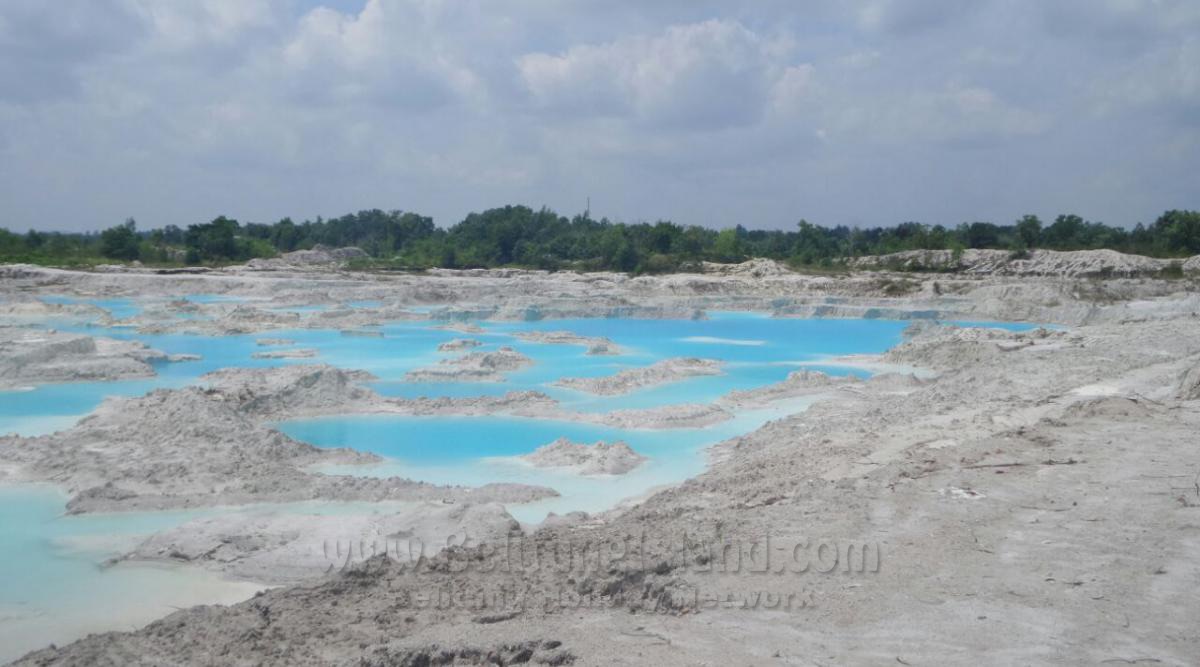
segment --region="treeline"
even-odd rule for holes
[[[718,230],[663,221],[632,224],[596,220],[585,214],[567,218],[545,208],[534,210],[525,206],[506,206],[472,214],[447,230],[436,227],[432,218],[409,212],[370,210],[334,218],[299,222],[286,218],[274,223],[244,223],[222,216],[206,223],[142,231],[132,219],[97,234],[27,232],[24,236],[0,229],[0,261],[71,265],[117,260],[166,265],[226,264],[322,245],[335,247],[358,246],[371,255],[364,267],[415,269],[434,267],[455,268],[514,266],[549,269],[610,270],[657,273],[687,269],[702,261],[735,262],[755,257],[771,258],[802,266],[833,266],[847,258],[909,250],[1003,249],[1018,254],[1039,248],[1059,250],[1107,249],[1160,257],[1181,257],[1200,254],[1200,212],[1172,210],[1161,215],[1152,224],[1126,229],[1088,221],[1076,215],[1060,215],[1047,224],[1032,214],[1006,225],[983,222],[964,223],[953,227],[907,222],[891,227],[861,228],[820,226],[801,220],[794,230],[750,230],[740,225]]]

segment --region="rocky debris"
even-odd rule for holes
[[[385,322],[423,319],[420,315],[392,306],[382,306],[378,308],[350,308],[304,312],[285,309],[294,305],[289,297],[277,308],[262,308],[245,304],[205,304],[205,318],[164,318],[150,310],[134,318],[122,322],[123,326],[135,326],[140,333],[170,333],[200,335],[232,335],[284,329],[305,329],[338,330],[345,336],[383,337],[383,332],[376,328]]]
[[[1049,352],[1068,346],[1078,346],[1081,342],[1078,335],[1064,330],[1050,330],[1042,328],[1019,332],[990,328],[945,325],[923,330],[882,356],[883,360],[933,369],[959,368],[997,359],[1003,355],[1019,351],[1028,353]]]
[[[511,391],[501,396],[457,397],[426,397],[407,399],[391,399],[387,402],[394,407],[393,412],[415,415],[467,415],[513,414],[521,416],[553,418],[562,414],[555,399],[536,391]]]
[[[1111,250],[1058,251],[1048,250],[1033,250],[1022,254],[1004,250],[968,249],[963,251],[941,250],[924,250],[906,251],[885,255],[856,258],[849,261],[850,266],[859,269],[894,269],[926,271],[954,271],[969,274],[993,275],[1078,277],[1082,276],[1125,277],[1156,276],[1176,263],[1185,271],[1197,257],[1185,261],[1161,259],[1126,254]]]
[[[446,324],[434,326],[432,329],[454,331],[469,334],[481,334],[487,332],[484,328],[475,324],[460,322],[455,322]]]
[[[591,378],[563,378],[554,384],[560,386],[599,395],[616,395],[630,393],[639,389],[683,380],[692,377],[722,374],[720,361],[686,357],[677,357],[660,361],[648,366],[624,370],[613,375]]]
[[[223,314],[222,319],[234,323],[244,323],[252,325],[260,325],[267,324],[281,326],[293,326],[299,323],[303,318],[300,313],[270,310],[246,304],[237,304]]]
[[[201,304],[195,302],[187,299],[172,299],[162,306],[167,311],[172,313],[196,315],[202,312],[202,308]]]
[[[101,273],[121,273],[129,269],[138,269],[143,267],[142,263],[138,260],[134,260],[127,265],[123,264],[96,264],[91,270]]]
[[[675,404],[652,408],[619,410],[608,412],[578,412],[563,409],[555,399],[536,391],[507,392],[501,396],[485,396],[464,398],[454,397],[376,399],[375,402],[363,402],[354,407],[342,404],[340,412],[352,411],[416,415],[489,415],[506,414],[529,418],[604,425],[622,428],[655,429],[700,428],[732,419],[732,414],[718,405],[690,404]]]
[[[0,463],[14,471],[17,478],[32,481],[54,481],[73,495],[67,506],[71,513],[126,510],[144,510],[306,500],[469,500],[473,502],[524,502],[557,495],[550,489],[512,484],[492,484],[477,488],[445,487],[398,478],[373,478],[309,473],[314,466],[378,463],[379,457],[346,449],[322,449],[294,440],[263,424],[278,412],[310,413],[331,403],[342,405],[356,399],[352,391],[341,391],[351,379],[340,371],[287,368],[241,374],[231,373],[208,376],[210,386],[155,391],[138,398],[111,398],[72,428],[37,438],[0,437]]]
[[[880,390],[896,392],[906,392],[926,385],[930,380],[920,378],[916,374],[910,373],[882,372],[872,376],[866,380],[866,385]]]
[[[899,304],[895,302],[882,304],[873,302],[855,304],[841,303],[836,305],[814,304],[794,304],[780,307],[774,310],[772,316],[779,318],[793,318],[810,319],[814,318],[835,319],[880,319],[903,320],[926,320],[955,319],[965,317],[967,313],[947,308],[937,308],[923,309],[914,304]]]
[[[40,280],[46,278],[46,267],[32,264],[17,263],[15,264],[0,264],[0,279],[11,280]]]
[[[565,468],[582,475],[619,475],[627,473],[641,465],[647,458],[636,452],[625,443],[620,441],[611,443],[600,441],[591,445],[573,442],[566,438],[561,438],[519,458],[535,467],[552,468]]]
[[[1153,415],[1155,409],[1139,399],[1114,395],[1083,398],[1069,404],[1062,412],[1062,416],[1071,419],[1107,419],[1138,420],[1147,418]]]
[[[53,331],[0,326],[0,388],[9,388],[48,383],[91,381],[107,381],[151,377],[157,373],[150,362],[187,361],[197,357],[193,355],[168,355],[136,341],[126,341]]]
[[[606,338],[595,341],[589,344],[586,354],[596,356],[606,356],[619,355],[623,353],[622,348]]]
[[[1200,364],[1191,367],[1180,374],[1178,385],[1177,397],[1182,400],[1200,400]]]
[[[529,332],[520,332],[513,334],[516,338],[527,341],[549,344],[578,345],[586,347],[588,355],[618,355],[622,353],[622,349],[607,337],[592,337],[584,336],[568,331],[531,331]]]
[[[362,667],[389,667],[395,665],[435,665],[453,667],[472,665],[504,665],[527,664],[558,666],[575,664],[576,657],[558,641],[537,639],[522,641],[507,640],[489,645],[475,645],[455,646],[436,644],[419,647],[383,646],[361,657],[358,663]],[[503,619],[504,614],[479,616],[481,623],[496,622]]]
[[[201,379],[209,389],[236,403],[235,409],[240,413],[271,420],[292,419],[308,416],[372,412],[386,410],[389,402],[361,384],[377,379],[369,373],[339,369],[325,364],[315,365],[295,365],[266,369],[224,369],[204,375]]]
[[[500,304],[493,306],[463,307],[443,307],[431,310],[428,314],[429,319],[459,321],[472,320],[522,321],[527,322],[554,319],[607,318],[650,319],[683,319],[700,320],[706,317],[703,309],[670,303],[648,304],[633,304],[625,297],[609,298],[600,295],[583,302],[576,298],[569,299],[540,296],[525,296],[517,294],[510,294],[496,300]]]
[[[255,341],[257,346],[289,346],[297,344],[294,339],[282,338],[260,338]]]
[[[433,502],[417,502],[367,514],[303,514],[252,511],[241,514],[227,514],[197,519],[149,537],[119,561],[155,561],[196,564],[234,578],[271,585],[293,584],[320,578],[330,572],[381,554],[400,563],[435,557],[443,548],[470,543],[498,542],[507,537],[521,535],[520,525],[497,503],[472,504]]]
[[[941,322],[936,320],[916,320],[906,326],[901,335],[906,339],[911,339],[928,333],[937,330],[937,328],[945,325]]]
[[[539,526],[539,530],[544,529],[564,528],[579,525],[586,522],[591,518],[588,513],[580,511],[574,511],[559,515],[550,511]]]
[[[828,392],[854,383],[858,379],[851,377],[834,377],[818,371],[798,370],[790,373],[783,381],[749,390],[734,390],[719,399],[719,404],[733,408],[753,408],[762,407],[775,402],[803,396],[813,396]]]
[[[510,347],[502,347],[497,350],[486,352],[474,352],[452,358],[442,360],[436,365],[414,370],[406,374],[405,379],[411,382],[504,382],[504,373],[521,369],[533,364],[532,359]]]
[[[702,262],[703,273],[722,276],[759,278],[789,275],[793,272],[777,261],[765,258],[756,258],[741,263],[729,264],[706,262]]]
[[[463,338],[456,338],[449,341],[439,344],[437,348],[438,352],[457,352],[483,345],[481,341],[475,339]]]
[[[172,316],[164,318],[150,308],[139,315],[121,322],[123,326],[134,326],[139,333],[152,334],[233,335],[261,332],[274,329],[288,329],[301,328],[306,320],[301,313],[274,310],[241,303],[232,302],[215,304],[203,304],[205,317],[180,318]]]
[[[371,374],[360,371],[348,371],[325,365],[296,365],[269,369],[225,369],[205,375],[201,379],[209,388],[237,401],[239,411],[262,419],[275,421],[328,415],[383,414],[422,416],[445,415],[478,416],[505,414],[529,418],[600,424],[622,428],[662,429],[703,427],[729,420],[734,415],[717,405],[681,404],[606,412],[575,412],[562,409],[555,399],[537,391],[513,391],[497,396],[457,397],[384,398],[362,384],[376,379]]]
[[[310,348],[299,348],[295,349],[275,350],[256,352],[250,356],[255,359],[298,359],[313,358],[319,355],[318,349]]]
[[[673,404],[651,408],[617,410],[606,413],[563,413],[564,418],[574,421],[584,421],[622,428],[653,429],[700,428],[723,422],[733,418],[733,414],[719,405],[709,404]]]
[[[949,317],[943,315],[938,319],[990,319],[1006,321],[1027,321],[1040,323],[1055,322],[1083,322],[1108,316],[1123,319],[1123,315],[1105,313],[1113,299],[1107,295],[1093,294],[1084,295],[1079,283],[1048,281],[1026,281],[1019,283],[986,283],[973,286],[958,301],[960,314]]]
[[[423,275],[394,273],[345,273],[303,270],[266,272],[233,267],[196,274],[161,274],[132,268],[106,274],[22,266],[0,269],[13,276],[0,285],[0,315],[12,304],[24,304],[35,293],[89,297],[175,298],[179,293],[216,293],[252,300],[258,305],[280,307],[317,303],[380,302],[377,308],[335,309],[330,320],[313,313],[280,313],[229,319],[229,303],[203,304],[204,318],[131,319],[145,333],[196,333],[208,336],[292,328],[356,328],[393,320],[440,320],[476,333],[472,319],[533,320],[581,317],[701,318],[707,310],[752,310],[794,317],[893,317],[909,319],[1002,319],[1066,324],[1095,323],[1186,314],[1173,303],[1195,291],[1190,280],[1160,279],[1152,274],[1135,278],[1050,277],[979,272],[896,273],[861,271],[830,276],[787,272],[755,278],[703,273],[631,277],[622,274],[527,271],[432,271]],[[52,308],[62,314],[75,310],[94,321],[105,314],[91,305]],[[394,304],[432,304],[430,312],[409,312]],[[1169,261],[1194,269],[1199,258]],[[1200,302],[1189,311],[1200,312]]]
[[[81,303],[73,304],[49,303],[22,294],[5,300],[0,300],[0,320],[7,324],[21,321],[38,322],[49,320],[62,320],[76,322],[102,321],[110,315],[106,311],[94,305]],[[30,277],[35,275],[33,268],[27,271],[10,268],[5,274]],[[0,264],[0,271],[7,268]]]
[[[367,329],[343,329],[339,331],[342,336],[355,337],[383,338],[384,336],[383,332],[379,330]]]
[[[354,247],[334,248],[318,244],[308,250],[299,250],[283,254],[275,258],[259,258],[253,259],[246,263],[245,268],[254,271],[269,271],[295,269],[317,270],[322,269],[341,269],[351,260],[368,258],[368,254],[359,248]]]
[[[1036,306],[1074,318],[1081,307],[1089,323],[1069,332],[1014,332],[936,327],[916,334],[888,357],[897,362],[929,364],[942,372],[933,381],[894,377],[850,382],[834,398],[718,445],[710,469],[690,480],[592,520],[551,522],[527,538],[533,553],[574,554],[598,544],[631,545],[632,558],[612,566],[504,568],[504,551],[495,544],[444,551],[421,570],[381,556],[307,585],[274,589],[237,605],[186,609],[136,632],[102,634],[28,656],[22,664],[91,664],[115,659],[158,665],[237,661],[268,664],[517,662],[575,660],[581,663],[740,664],[807,659],[797,646],[814,637],[830,663],[967,663],[988,651],[1007,662],[1039,664],[1062,658],[1089,664],[1148,661],[1188,665],[1199,652],[1194,574],[1199,551],[1194,535],[1200,492],[1193,488],[1200,414],[1176,396],[1200,352],[1191,294],[1172,295],[1161,281],[1105,281],[1088,294],[1088,283],[959,279],[942,275],[925,284],[910,303],[896,299],[895,307],[925,308],[929,297],[957,310],[1028,312],[1020,294],[1050,294],[1061,288],[1062,306],[1043,301]],[[858,572],[842,560],[834,571],[775,575],[725,574],[713,558],[672,559],[629,537],[649,534],[700,537],[701,544],[749,546],[794,538],[878,547],[883,567]],[[745,281],[745,302],[723,276],[683,276],[633,280],[609,275],[582,277],[513,273],[505,290],[616,291],[636,287],[649,300],[668,291],[697,307],[721,302],[701,295],[709,289],[730,303],[768,305],[800,289],[845,290],[844,297],[874,302],[880,297],[855,276],[811,282],[804,276]],[[417,606],[410,601],[432,592],[497,591],[520,590],[539,603],[523,607]],[[760,591],[811,605],[757,612],[705,602]],[[488,289],[489,278],[446,273],[431,278],[472,296]],[[604,602],[549,609],[542,602],[593,596]],[[1076,400],[1081,387],[1112,393],[1101,400]],[[120,498],[130,489],[121,485],[105,493]],[[808,550],[810,565],[823,558]]]

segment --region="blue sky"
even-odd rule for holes
[[[200,222],[222,214],[253,221],[335,215],[364,208],[414,210],[451,225],[469,211],[509,203],[545,205],[567,214],[581,211],[590,196],[594,214],[629,221],[665,218],[689,224],[787,228],[801,218],[824,224],[877,225],[913,220],[945,224],[1072,212],[1116,225],[1151,220],[1167,208],[1200,208],[1200,3],[1186,0],[978,0],[661,1],[315,0],[5,0],[0,6],[0,227],[95,230],[134,216],[143,227]]]

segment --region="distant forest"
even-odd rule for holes
[[[438,228],[430,217],[403,211],[369,210],[337,217],[296,223],[287,217],[275,223],[244,223],[222,216],[205,223],[140,231],[133,219],[98,233],[12,232],[0,228],[0,261],[72,266],[134,260],[157,266],[222,265],[323,245],[336,247],[356,246],[369,253],[370,259],[358,260],[358,268],[398,269],[504,267],[664,273],[686,269],[701,261],[735,262],[757,257],[781,260],[798,267],[836,267],[847,258],[908,250],[985,248],[1007,250],[1018,256],[1037,248],[1060,250],[1106,249],[1158,257],[1182,257],[1200,254],[1200,211],[1165,211],[1151,224],[1125,229],[1062,214],[1047,224],[1032,214],[1006,225],[983,222],[964,223],[953,227],[907,222],[891,227],[860,228],[820,226],[801,220],[794,230],[751,230],[740,225],[718,230],[663,221],[631,224],[592,219],[587,214],[567,218],[545,208],[537,210],[517,205],[473,213],[448,229]]]

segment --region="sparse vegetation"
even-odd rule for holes
[[[1031,249],[1079,250],[1107,248],[1123,252],[1169,258],[1200,254],[1200,211],[1166,211],[1153,223],[1128,230],[1061,214],[1046,228],[1036,216],[1026,215],[1010,226],[977,221],[953,227],[907,222],[889,228],[822,227],[801,219],[795,230],[751,230],[741,225],[718,230],[663,221],[629,224],[577,215],[570,219],[545,208],[534,210],[525,206],[507,206],[474,213],[447,229],[437,227],[432,219],[412,212],[369,210],[327,220],[320,218],[295,224],[289,217],[274,223],[242,223],[224,216],[182,229],[173,225],[141,232],[132,219],[99,233],[47,233],[32,231],[22,235],[0,229],[0,261],[63,265],[86,265],[109,261],[136,261],[164,265],[225,264],[321,245],[361,247],[372,259],[355,263],[360,268],[417,270],[430,267],[461,268],[512,266],[543,269],[610,270],[654,274],[693,269],[702,261],[737,262],[756,257],[775,259],[806,270],[835,272],[847,258],[912,250],[951,250],[951,267],[915,260],[891,269],[952,271],[967,248],[1008,249],[1013,259],[1027,258]],[[1172,267],[1164,275],[1176,275]]]

